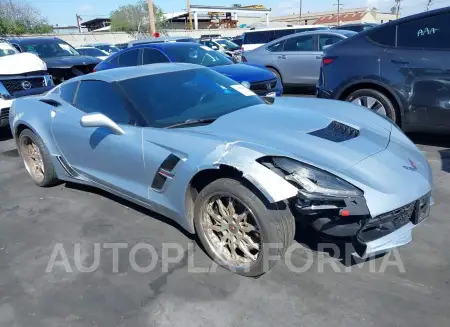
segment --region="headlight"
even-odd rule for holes
[[[272,160],[275,166],[276,167],[282,170],[286,173],[285,179],[293,182],[299,186],[301,191],[305,192],[305,193],[318,194],[329,196],[343,197],[360,196],[363,194],[361,190],[357,189],[356,187],[334,175],[319,169],[291,159],[282,157],[273,157]]]
[[[247,88],[250,89],[251,88],[251,84],[247,81],[242,81],[241,84]]]

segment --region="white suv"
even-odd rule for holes
[[[0,127],[4,127],[8,125],[9,119],[9,109],[14,99],[19,97],[44,93],[53,88],[54,84],[52,78],[47,72],[47,66],[39,57],[31,53],[19,53],[11,44],[4,40],[0,40]]]

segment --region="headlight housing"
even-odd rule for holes
[[[268,159],[270,160],[275,168],[280,169],[285,175],[285,179],[296,185],[299,189],[302,192],[310,194],[323,195],[333,197],[347,197],[362,196],[363,192],[351,184],[338,177],[320,169],[314,167],[289,158],[281,157],[272,157]],[[262,164],[267,163],[267,160],[263,160]]]
[[[250,89],[251,87],[251,86],[250,82],[246,81],[242,81],[241,84],[247,88]]]

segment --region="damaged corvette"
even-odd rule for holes
[[[19,38],[10,38],[6,39],[20,52],[29,52],[37,55],[46,63],[48,72],[53,78],[55,84],[59,84],[68,79],[93,72],[94,67],[102,61],[97,58],[89,56],[83,56],[78,53],[76,49],[66,42],[56,37],[21,37]]]
[[[244,276],[257,276],[265,273],[281,258],[293,241],[296,223],[307,224],[326,235],[349,240],[354,246],[356,256],[369,257],[408,243],[412,240],[412,230],[427,218],[433,203],[431,170],[424,156],[408,138],[388,119],[354,104],[329,100],[290,98],[263,99],[242,85],[212,70],[192,64],[170,63],[116,69],[77,77],[63,83],[44,96],[16,100],[11,108],[10,125],[26,169],[36,184],[45,187],[66,181],[98,187],[172,219],[189,232],[196,235],[211,258],[224,267]]]

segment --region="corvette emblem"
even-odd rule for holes
[[[23,81],[21,84],[22,88],[25,90],[26,90],[30,89],[32,85],[31,84],[29,81]]]
[[[404,169],[412,171],[417,171],[417,167],[414,162],[410,159],[408,159],[409,161],[410,166],[403,166]]]

